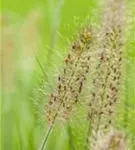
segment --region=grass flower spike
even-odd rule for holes
[[[60,73],[57,78],[57,86],[54,92],[55,93],[51,93],[48,101],[47,110],[47,117],[49,124],[49,128],[43,144],[41,149],[43,149],[43,148],[46,143],[50,133],[56,121],[62,119],[66,120],[70,118],[70,114],[75,105],[78,103],[80,94],[81,94],[84,85],[88,74],[90,69],[91,69],[90,65],[91,57],[93,49],[94,33],[90,27],[85,27],[87,28],[82,29],[81,33],[79,34],[77,39],[72,45],[70,53],[67,56],[64,61],[65,64],[63,69]]]
[[[126,138],[123,133],[113,130],[111,130],[107,135],[99,138],[99,142],[98,140],[96,146],[94,150],[129,150],[128,144],[127,143]]]
[[[109,130],[114,119],[113,120],[113,115],[115,111],[115,104],[119,99],[120,83],[122,71],[123,46],[124,42],[123,35],[124,37],[124,22],[125,20],[124,15],[125,17],[124,11],[125,5],[123,0],[110,0],[107,4],[107,8],[105,12],[104,19],[104,21],[101,34],[101,50],[99,53],[99,63],[97,67],[97,74],[93,81],[93,86],[90,98],[89,107],[89,113],[90,125],[88,133],[88,137],[89,137],[91,132],[92,134],[92,138],[88,139],[88,143],[94,143],[87,147],[94,147],[94,146],[98,139],[99,134],[104,133]],[[95,142],[95,143],[89,141],[91,140]]]

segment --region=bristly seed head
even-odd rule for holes
[[[104,15],[104,21],[102,29],[101,38],[100,45],[101,43],[101,51],[97,52],[99,53],[99,63],[96,68],[96,75],[93,80],[92,84],[92,89],[90,97],[89,108],[88,117],[91,123],[91,127],[92,133],[94,133],[95,134],[90,136],[94,137],[92,138],[97,140],[99,132],[105,133],[109,130],[113,123],[113,116],[115,112],[115,105],[118,100],[119,96],[120,87],[120,83],[122,68],[123,49],[124,39],[123,41],[124,33],[124,27],[123,27],[125,19],[123,19],[125,14],[124,9],[123,9],[125,5],[123,0],[109,0],[106,11]],[[89,144],[93,146],[93,143]]]
[[[65,65],[62,72],[59,75],[57,81],[57,87],[54,93],[55,94],[51,94],[47,108],[47,111],[49,115],[48,118],[49,124],[52,124],[54,121],[55,117],[65,119],[69,118],[69,115],[72,110],[73,112],[74,107],[73,106],[77,103],[79,102],[79,97],[82,92],[84,86],[84,82],[85,82],[87,78],[87,73],[88,75],[90,68],[91,70],[90,64],[91,66],[90,60],[91,62],[92,47],[91,49],[92,43],[92,30],[89,28],[87,27],[82,30],[77,39],[72,45],[71,51],[70,52],[67,56],[64,61],[65,63]],[[54,97],[57,100],[55,101],[54,102]]]

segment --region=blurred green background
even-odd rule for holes
[[[102,7],[102,0],[34,0],[21,1],[15,0],[2,0],[0,21],[1,31],[1,48],[0,52],[1,58],[0,57],[1,73],[1,89],[0,87],[1,101],[1,150],[37,150],[41,142],[46,130],[46,124],[44,120],[45,116],[39,118],[40,110],[37,105],[43,107],[38,94],[36,90],[41,88],[42,79],[48,87],[47,91],[51,90],[55,80],[55,75],[61,64],[64,56],[69,50],[70,42],[80,27],[86,20],[89,15],[93,24],[96,19],[97,21]],[[132,145],[135,141],[135,87],[134,89],[135,83],[135,66],[134,62],[135,58],[135,48],[134,50],[135,42],[134,31],[135,27],[133,22],[134,18],[134,14],[133,10],[134,6],[134,0],[129,0],[127,3],[127,7],[132,17],[130,23],[128,42],[127,43],[125,53],[124,87],[123,98],[123,104],[121,107],[121,118],[118,122],[128,134],[132,136]],[[73,150],[75,149],[72,143],[75,140],[77,133],[73,136],[74,140],[70,138],[70,128],[61,126],[53,132],[49,140],[48,146],[47,150]],[[63,131],[59,128],[63,127]]]

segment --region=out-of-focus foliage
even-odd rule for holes
[[[27,0],[22,1],[14,0],[3,0],[2,4],[0,20],[0,27],[2,27],[0,41],[0,81],[1,85],[0,89],[1,103],[1,138],[1,150],[37,150],[43,138],[46,127],[43,120],[45,116],[40,118],[36,114],[40,113],[38,109],[35,109],[36,102],[33,98],[33,94],[38,97],[36,90],[40,88],[43,77],[48,86],[47,92],[54,85],[53,81],[55,80],[54,74],[56,73],[63,60],[63,56],[68,50],[70,45],[70,41],[79,28],[81,24],[83,24],[88,16],[92,16],[90,20],[93,23],[100,15],[99,11],[103,8],[100,8],[102,0],[58,0]],[[135,90],[134,85],[135,81],[134,77],[135,73],[135,69],[134,65],[135,57],[134,46],[135,48],[135,28],[133,21],[134,14],[132,14],[131,22],[129,18],[129,23],[131,27],[127,46],[125,52],[125,64],[124,90],[123,95],[125,102],[120,107],[120,116],[124,116],[117,120],[119,125],[124,127],[126,133],[133,136],[131,146],[135,141]],[[47,149],[50,150],[75,150],[73,142],[76,142],[76,140],[80,134],[74,130],[74,124],[72,129],[69,127],[62,126],[55,128],[50,137]],[[127,1],[127,6],[129,10],[133,10],[133,0]],[[42,69],[44,66],[44,72]]]

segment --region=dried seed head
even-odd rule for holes
[[[125,15],[123,9],[124,4],[124,0],[109,0],[109,3],[107,4],[107,8],[104,15],[104,21],[102,29],[101,40],[101,50],[99,53],[99,63],[97,67],[97,72],[95,77],[93,80],[93,86],[92,91],[90,97],[90,103],[88,115],[91,122],[91,127],[94,134],[92,139],[97,139],[98,137],[98,133],[100,132],[104,133],[109,130],[109,129],[112,125],[113,121],[113,117],[115,110],[115,105],[114,105],[117,101],[118,100],[120,87],[119,86],[121,73],[122,71],[121,66],[123,45],[124,43],[123,36],[124,38],[124,33],[123,29],[124,21],[123,16]],[[91,145],[93,145],[92,142]]]
[[[88,73],[91,68],[90,65],[91,65],[90,61],[91,61],[92,50],[93,50],[91,46],[92,46],[92,33],[90,29],[86,28],[84,28],[79,35],[77,40],[73,43],[72,48],[70,54],[68,54],[64,61],[65,61],[65,65],[63,70],[59,75],[57,81],[57,87],[53,95],[50,96],[47,108],[47,111],[49,115],[48,120],[51,125],[54,122],[55,118],[61,119],[68,119],[71,112],[72,110],[73,112],[74,106],[77,102],[78,104],[80,93],[81,95],[84,85],[85,80],[86,82],[86,78]],[[55,101],[54,102],[54,97],[57,100]]]

